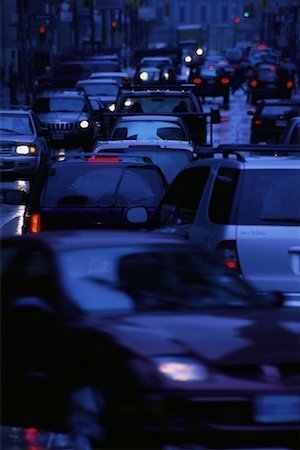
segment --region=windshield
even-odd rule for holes
[[[0,134],[5,133],[10,133],[26,135],[33,135],[33,130],[29,115],[27,114],[6,114],[0,114]]]
[[[117,96],[118,91],[118,87],[116,84],[112,83],[113,84],[105,83],[78,83],[78,87],[83,88],[87,95],[91,95],[110,96]]]
[[[128,312],[136,310],[168,310],[172,309],[195,310],[206,308],[231,307],[247,307],[252,305],[255,300],[255,296],[251,289],[238,278],[231,276],[223,266],[215,263],[205,254],[199,251],[193,251],[190,247],[183,249],[178,246],[153,245],[149,247],[145,246],[141,247],[107,247],[70,250],[62,252],[60,258],[61,271],[72,298],[78,307],[87,311],[100,311],[117,310]]]
[[[143,139],[176,140],[187,141],[189,140],[183,128],[176,123],[160,121],[137,121],[127,122],[127,121],[113,130],[111,137],[112,140],[117,140],[121,139],[130,140]]]
[[[62,112],[86,112],[86,109],[84,100],[80,98],[69,98],[63,97],[65,98],[38,98],[35,103],[33,108],[36,113],[41,113]]]
[[[162,178],[154,166],[146,169],[139,167],[108,167],[106,163],[89,163],[85,164],[76,164],[65,167],[57,167],[54,175],[50,175],[45,189],[43,203],[43,207],[64,207],[68,206],[84,208],[93,207],[127,207],[131,204],[152,207],[156,206],[165,190]]]

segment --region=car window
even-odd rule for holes
[[[0,132],[11,132],[17,134],[32,135],[33,133],[32,123],[28,114],[0,114]]]
[[[271,69],[259,69],[258,72],[258,78],[263,81],[277,81],[278,79],[278,75],[276,71]]]
[[[196,168],[186,170],[178,175],[169,188],[160,205],[158,212],[157,220],[160,225],[181,224],[189,224],[194,221],[199,203],[201,199],[208,177],[210,171],[209,167],[194,167]]]
[[[300,123],[298,123],[294,128],[290,141],[290,144],[300,144]]]
[[[154,97],[149,96],[145,97],[139,96],[138,98],[130,97],[125,98],[122,103],[120,110],[120,112],[131,112],[133,107],[135,103],[139,103],[141,107],[143,112],[147,114],[159,114],[172,113],[174,108],[178,106],[180,102],[185,101],[186,103],[186,107],[188,112],[193,112],[196,110],[191,98],[183,96],[177,97],[179,96],[164,96],[152,96]]]
[[[63,112],[82,112],[86,110],[86,105],[85,101],[81,98],[39,98],[35,101],[33,109],[37,113]]]
[[[155,169],[113,167],[109,167],[104,163],[87,163],[87,165],[83,164],[74,165],[62,168],[57,168],[54,175],[50,175],[43,196],[43,207],[59,207],[74,206],[82,208],[87,207],[124,207],[130,204],[142,204],[148,206],[156,206],[164,191],[163,180]]]
[[[277,225],[294,226],[300,223],[300,170],[296,169],[262,169],[260,170],[248,170],[243,173],[241,196],[239,201],[237,219],[239,224],[246,225]]]
[[[97,83],[93,84],[87,83],[78,83],[78,87],[79,87],[83,88],[87,95],[91,95],[112,96],[117,96],[118,92],[118,87],[116,84],[112,83],[113,84],[105,83]]]
[[[209,216],[212,221],[216,223],[221,223],[223,224],[232,222],[233,204],[234,193],[236,192],[236,186],[238,179],[239,174],[239,170],[230,168],[219,168],[214,184],[210,200],[209,211]]]
[[[146,122],[137,121],[127,122],[121,125],[123,126],[117,128],[113,130],[111,137],[112,140],[127,139],[127,140],[146,139],[165,139],[184,140],[188,140],[188,139],[183,129],[178,124],[169,122],[157,121],[144,121]]]
[[[295,105],[270,105],[262,107],[261,115],[288,115],[286,116],[299,115],[300,113],[300,104],[299,106]]]
[[[212,258],[190,248],[182,249],[163,245],[156,246],[132,247],[85,248],[73,250],[66,250],[60,253],[59,260],[62,275],[65,281],[65,285],[72,299],[80,309],[88,311],[100,311],[115,310],[125,311],[139,309],[149,310],[156,309],[169,309],[173,302],[181,308],[198,308],[226,306],[248,306],[255,300],[255,296],[250,297],[246,286],[235,278],[231,277],[222,265],[217,265]]]

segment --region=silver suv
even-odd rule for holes
[[[229,268],[239,273],[260,291],[277,290],[284,294],[286,300],[300,302],[300,162],[299,153],[292,156],[277,156],[244,155],[229,148],[217,150],[214,154],[206,154],[206,158],[190,164],[178,174],[163,197],[157,209],[154,228],[164,232],[178,234],[189,240],[200,243],[209,250],[218,251]]]

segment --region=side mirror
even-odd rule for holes
[[[125,214],[126,219],[128,223],[133,224],[146,224],[149,220],[149,216],[148,211],[145,207],[141,206],[135,206],[137,207],[132,207],[128,208]]]
[[[1,201],[3,204],[20,205],[24,205],[27,203],[28,197],[28,193],[24,191],[16,190],[10,190],[6,191],[2,191],[1,194]]]
[[[211,118],[211,123],[215,124],[219,124],[221,122],[221,118],[220,111],[217,109],[211,109],[211,114],[210,112]]]

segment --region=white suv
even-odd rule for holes
[[[289,302],[300,302],[300,161],[299,154],[287,156],[246,156],[227,145],[227,149],[220,149],[199,161],[192,163],[178,174],[163,197],[157,209],[154,228],[167,233],[174,233],[201,244],[208,249],[219,252],[230,269],[237,271],[260,291],[280,291]]]

